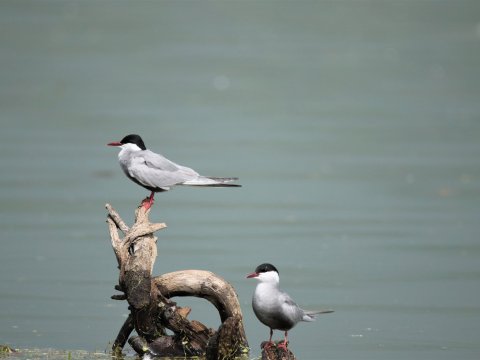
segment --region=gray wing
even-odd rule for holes
[[[191,180],[196,178],[200,175],[192,169],[177,164],[160,155],[149,150],[145,150],[137,153],[131,160],[129,168],[129,174],[142,184],[149,187],[156,188],[165,188]]]
[[[288,294],[282,291],[280,297],[282,310],[295,324],[303,318],[304,312],[293,300]]]

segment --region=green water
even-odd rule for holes
[[[156,274],[190,268],[212,270],[233,283],[242,305],[252,357],[259,355],[259,343],[268,338],[268,329],[256,320],[249,304],[255,283],[244,278],[261,262],[273,262],[280,272],[282,286],[306,309],[331,308],[337,311],[312,323],[302,323],[290,332],[290,347],[300,359],[478,359],[480,321],[480,1],[144,1],[12,1],[0,1],[0,343],[19,348],[44,348],[101,351],[109,348],[128,311],[125,303],[110,300],[117,277],[116,262],[109,242],[104,204],[109,202],[131,223],[134,208],[147,193],[124,177],[117,163],[116,150],[104,145],[133,132],[141,134],[149,148],[207,175],[241,177],[242,189],[178,189],[158,195],[151,221],[165,221],[169,226],[159,234]],[[195,308],[191,316],[217,328],[220,320],[209,304],[199,299],[179,302]]]

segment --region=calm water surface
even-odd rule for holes
[[[114,150],[104,145],[129,133],[140,133],[150,148],[207,175],[240,176],[242,189],[179,189],[159,195],[150,219],[169,224],[159,235],[155,274],[190,268],[213,270],[235,285],[242,305],[252,357],[259,355],[259,343],[268,337],[268,329],[256,320],[249,304],[255,283],[244,278],[260,262],[270,261],[279,268],[283,286],[305,309],[334,308],[336,312],[313,323],[302,323],[290,333],[291,348],[300,359],[478,359],[480,352],[480,204],[480,2],[474,1],[341,1],[242,2],[6,1],[0,2],[0,199],[0,342],[19,348],[46,348],[103,351],[109,348],[128,311],[125,303],[110,300],[117,277],[116,263],[109,241],[104,204],[109,202],[131,223],[135,206],[147,193],[123,177]],[[180,303],[194,307],[192,316],[216,328],[220,319],[206,301],[180,299]]]

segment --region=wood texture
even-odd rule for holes
[[[220,277],[208,271],[196,270],[185,270],[152,277],[153,266],[157,256],[156,238],[153,233],[166,227],[163,223],[149,223],[149,209],[139,205],[135,213],[135,222],[133,226],[128,227],[113,207],[107,204],[108,215],[107,220],[112,246],[117,260],[119,271],[119,282],[114,288],[122,293],[111,296],[116,300],[128,300],[130,314],[119,332],[112,348],[117,353],[122,349],[133,330],[139,335],[131,337],[128,341],[137,353],[142,355],[147,353],[156,356],[204,356],[208,359],[231,359],[248,353],[248,343],[245,335],[241,310],[237,295],[231,285]],[[222,323],[217,331],[209,329],[198,321],[186,319],[191,309],[178,307],[171,298],[178,296],[191,296],[204,298],[214,305],[219,313]],[[166,329],[171,331],[174,335],[167,335]]]

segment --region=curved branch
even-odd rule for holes
[[[214,305],[218,309],[222,323],[229,317],[237,317],[242,318],[242,314],[237,295],[233,287],[227,281],[211,272],[202,270],[182,270],[161,275],[152,279],[152,285],[157,287],[163,295],[168,298],[179,296],[192,296],[204,298]]]

